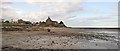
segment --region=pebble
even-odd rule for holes
[[[49,46],[48,44],[47,46]]]
[[[38,37],[37,40],[39,40]]]
[[[52,43],[55,43],[53,40]]]
[[[46,41],[43,42],[46,43]]]
[[[98,45],[97,43],[96,46]]]
[[[62,46],[67,46],[65,44]]]

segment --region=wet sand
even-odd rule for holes
[[[90,35],[91,36],[85,35],[80,35],[84,33],[81,33],[75,31],[77,30],[70,29],[51,29],[51,32],[39,31],[28,31],[30,32],[26,31],[3,31],[2,34],[2,45],[4,50],[7,47],[9,47],[21,49],[118,49],[118,45],[116,41],[110,40],[100,39],[95,37],[95,38]],[[116,37],[112,37],[110,38],[114,38]]]

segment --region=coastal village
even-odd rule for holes
[[[28,31],[32,30],[35,31],[39,31],[44,29],[44,27],[50,27],[48,28],[53,27],[66,27],[66,25],[62,22],[64,21],[60,21],[59,23],[56,21],[54,21],[48,16],[47,20],[42,22],[41,21],[37,22],[33,22],[33,23],[29,21],[21,20],[23,19],[18,19],[18,21],[17,22],[13,21],[13,19],[10,20],[12,21],[6,21],[8,20],[4,21],[2,18],[2,28],[3,26],[2,30],[5,31],[17,31],[30,30]]]

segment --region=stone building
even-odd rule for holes
[[[40,25],[40,26],[49,27],[66,27],[62,21],[61,20],[59,24],[57,21],[50,20],[52,19],[49,17],[48,18],[46,21],[47,22],[43,22],[39,21],[41,22]]]
[[[53,22],[50,18],[49,16],[48,19],[46,21],[46,26],[50,26],[48,27],[54,26],[53,23]]]
[[[52,19],[49,17],[48,17],[46,21],[40,22],[42,21],[38,22],[34,23],[36,22],[32,23],[29,21],[25,21],[21,19],[18,20],[18,23],[21,24],[32,24],[33,26],[38,25],[41,27],[66,27],[62,21],[61,20],[59,24],[57,21],[50,20]]]

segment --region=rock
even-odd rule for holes
[[[49,46],[48,44],[47,46]]]
[[[29,40],[25,41],[28,42],[29,42]]]
[[[97,43],[96,46],[98,45]]]
[[[62,46],[67,46],[65,44]]]
[[[52,43],[55,43],[53,40]]]
[[[50,29],[46,29],[47,32],[50,32]]]
[[[46,41],[43,42],[46,43]]]
[[[58,44],[57,42],[56,44]]]

